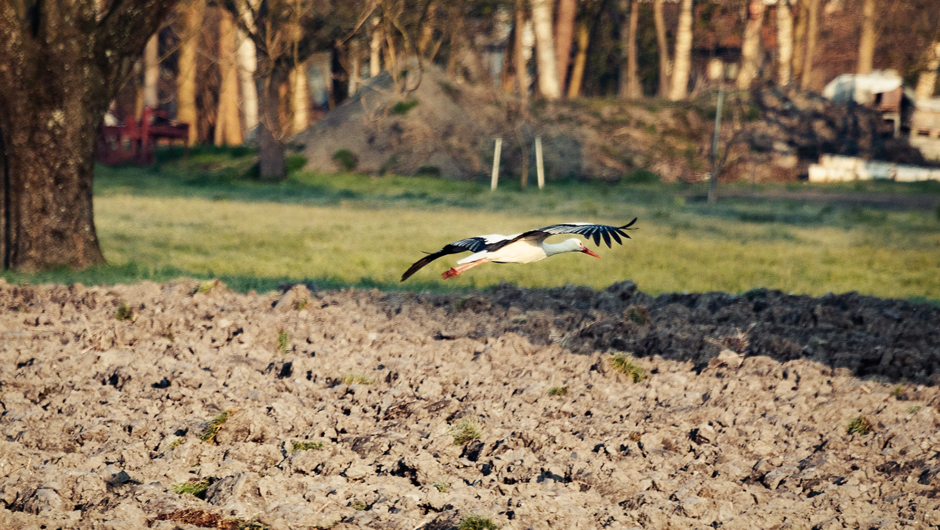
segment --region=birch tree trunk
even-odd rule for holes
[[[745,27],[741,52],[741,64],[737,78],[736,85],[738,89],[748,89],[759,74],[761,63],[761,47],[760,36],[764,12],[764,3],[759,0],[751,0],[749,7],[749,17]]]
[[[377,26],[374,26],[370,40],[370,65],[369,69],[370,77],[376,77],[381,71],[381,52],[382,32],[381,28]]]
[[[938,73],[938,69],[940,69],[940,41],[934,41],[931,45],[927,52],[928,58],[925,70],[919,74],[917,84],[915,90],[915,99],[922,100],[932,98],[935,92]]]
[[[577,8],[577,0],[559,0],[555,35],[555,49],[558,79],[560,92],[564,92],[567,76],[571,53],[571,49],[575,30],[575,20]]]
[[[582,22],[577,25],[577,40],[578,48],[573,67],[567,95],[568,98],[574,98],[581,95],[582,86],[586,64],[590,33],[588,26],[586,22]]]
[[[243,143],[241,132],[241,125],[238,101],[238,76],[236,66],[236,33],[231,12],[219,9],[219,65],[221,76],[217,115],[214,133],[214,142],[216,146],[227,145],[239,145]]]
[[[159,43],[157,35],[153,35],[147,42],[144,53],[144,73],[143,96],[143,105],[146,107],[155,108],[159,103],[158,83],[160,70],[159,49]]]
[[[181,7],[182,28],[179,49],[177,84],[177,120],[190,124],[187,144],[192,146],[198,139],[198,130],[197,126],[198,113],[196,105],[196,75],[198,39],[203,19],[205,5],[204,0],[194,0]]]
[[[788,0],[778,0],[777,9],[777,35],[778,57],[778,84],[782,86],[789,86],[791,79],[791,74],[793,55],[793,21],[792,12]]]
[[[657,48],[659,55],[659,84],[658,93],[661,97],[665,97],[668,93],[670,73],[672,68],[667,41],[666,29],[663,12],[663,4],[664,0],[655,0],[653,5],[654,13],[654,22],[657,44]]]
[[[691,63],[691,54],[693,35],[693,0],[682,0],[675,43],[675,60],[671,82],[670,100],[677,101],[685,99],[688,93],[688,86]]]
[[[863,5],[861,38],[859,44],[859,51],[857,71],[858,74],[867,74],[871,72],[873,67],[874,50],[876,42],[875,22],[876,0],[865,0]]]
[[[550,100],[557,100],[561,96],[552,32],[552,5],[551,0],[531,0],[532,17],[536,41],[536,54],[538,73],[538,84],[541,95]]]
[[[258,126],[258,96],[255,75],[257,68],[257,52],[254,42],[243,32],[239,30],[238,35],[240,40],[237,52],[237,67],[241,100],[241,106],[244,130],[247,135]]]
[[[801,88],[806,89],[811,81],[814,58],[818,35],[819,0],[809,0],[807,20],[807,39],[801,79]]]

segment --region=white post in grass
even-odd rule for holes
[[[537,136],[535,140],[535,148],[537,171],[537,176],[539,190],[544,188],[544,173],[542,151],[542,146],[541,137]]]
[[[501,150],[502,138],[498,137],[496,139],[494,156],[491,180],[491,191],[495,191],[497,189],[498,181],[499,167]]]

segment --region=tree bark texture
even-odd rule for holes
[[[938,71],[940,68],[940,41],[936,41],[931,44],[927,51],[926,69],[919,74],[915,90],[915,99],[922,100],[932,98],[934,94],[937,81]]]
[[[532,17],[536,42],[536,54],[538,73],[538,84],[541,95],[545,98],[551,100],[558,100],[561,95],[553,40],[552,21],[552,0],[531,0]]]
[[[667,96],[670,84],[669,81],[672,68],[667,39],[666,28],[663,11],[664,0],[655,0],[653,6],[655,31],[659,56],[659,84],[658,93],[662,98]]]
[[[574,38],[575,28],[575,19],[577,11],[577,0],[559,0],[556,21],[555,42],[556,68],[558,76],[559,90],[563,93],[566,85],[567,75],[570,62],[571,49]]]
[[[0,248],[4,268],[25,271],[35,271],[62,266],[81,268],[104,262],[94,224],[92,197],[93,166],[97,133],[110,102],[140,56],[147,42],[176,0],[145,0],[113,3],[107,12],[99,13],[96,0],[75,0],[68,2],[0,1],[0,128],[4,173],[0,182],[0,219],[4,219]]]
[[[751,0],[749,7],[749,17],[745,27],[741,53],[741,64],[736,83],[738,89],[748,89],[759,75],[762,56],[760,37],[764,13],[764,3],[760,0]]]
[[[262,95],[264,110],[261,117],[259,135],[259,176],[262,181],[280,181],[286,177],[286,148],[281,141],[282,133],[280,123],[280,87],[288,81],[289,73],[283,66],[276,65],[268,76]]]
[[[216,146],[226,145],[233,146],[243,144],[239,107],[238,89],[239,85],[236,60],[237,46],[237,36],[232,15],[228,10],[219,9],[219,55],[218,60],[221,76],[214,137],[214,142]]]
[[[876,42],[875,22],[876,0],[864,0],[862,16],[862,20],[861,37],[859,43],[859,51],[857,71],[858,74],[867,74],[871,72],[873,68],[874,51]]]
[[[805,56],[802,67],[801,88],[807,89],[812,79],[812,70],[819,30],[819,0],[809,0],[808,6]]]
[[[779,0],[777,6],[777,37],[778,59],[778,84],[782,86],[786,86],[790,84],[791,80],[792,62],[793,56],[793,18],[789,0]]]
[[[198,39],[202,25],[205,4],[204,0],[193,0],[180,8],[181,30],[181,40],[179,46],[177,83],[177,119],[182,122],[190,124],[189,132],[188,145],[195,143],[198,139],[196,95],[197,51]]]
[[[680,10],[675,47],[675,59],[671,82],[670,100],[677,101],[685,99],[688,93],[688,87],[691,64],[691,55],[693,35],[693,0],[682,0]]]

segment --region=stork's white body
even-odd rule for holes
[[[559,253],[579,251],[584,247],[579,240],[573,238],[558,244],[550,244],[535,238],[527,238],[516,241],[495,251],[483,251],[472,254],[458,261],[457,264],[464,264],[486,259],[491,262],[500,263],[513,263],[526,264],[536,262]],[[484,236],[494,240],[511,239],[519,235],[505,236],[497,235]]]

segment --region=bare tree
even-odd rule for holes
[[[577,24],[577,43],[578,47],[573,66],[567,95],[570,99],[581,95],[582,86],[588,54],[588,49],[590,38],[590,32],[586,21],[582,21]]]
[[[43,2],[36,0],[7,0],[0,2],[0,100],[0,168],[4,168],[0,180],[0,251],[5,269],[32,271],[61,266],[80,268],[104,262],[94,224],[92,194],[95,141],[106,110],[149,40],[177,0],[106,1],[99,11],[99,0],[74,0],[66,2]]]
[[[876,38],[875,24],[876,6],[876,0],[864,0],[862,18],[862,26],[861,37],[859,43],[858,63],[857,74],[869,74],[872,70],[875,50]]]
[[[819,33],[819,0],[808,0],[808,6],[805,53],[802,63],[801,88],[807,89],[811,81],[813,70],[813,65]]]
[[[661,97],[665,97],[668,95],[670,74],[672,70],[672,66],[668,46],[665,21],[663,10],[664,0],[654,0],[653,6],[654,16],[654,22],[657,44],[657,48],[659,55],[659,87],[658,92]]]
[[[671,81],[670,99],[674,101],[685,99],[687,95],[691,62],[691,56],[693,33],[693,0],[681,0],[675,47],[675,61]]]
[[[638,29],[639,11],[639,2],[635,0],[621,0],[621,9],[625,16],[621,29],[621,36],[622,56],[618,95],[622,98],[635,99],[642,97],[637,73],[638,69],[637,55],[638,55],[636,34]]]
[[[532,17],[536,41],[536,51],[538,74],[538,84],[540,92],[546,99],[552,100],[559,99],[561,95],[553,40],[552,21],[552,0],[531,0]]]
[[[737,89],[748,89],[759,74],[762,58],[760,37],[764,11],[764,3],[760,0],[751,0],[749,7],[749,14],[745,29],[741,51],[741,66],[737,78]]]
[[[575,29],[575,19],[577,11],[577,0],[559,0],[556,20],[555,43],[555,52],[557,64],[556,70],[558,75],[559,91],[563,93],[565,87]]]
[[[778,61],[778,73],[777,82],[782,86],[786,86],[790,84],[792,76],[793,44],[793,17],[790,5],[789,0],[778,0],[777,7],[777,39]]]
[[[157,35],[153,35],[148,41],[145,47],[144,58],[143,106],[152,108],[156,108],[160,103],[158,88],[158,83],[160,75],[160,68],[159,41]]]
[[[219,15],[219,46],[218,63],[221,75],[221,83],[219,93],[214,134],[214,145],[242,145],[241,124],[238,100],[238,75],[236,66],[237,36],[231,13],[221,9]]]
[[[180,5],[179,11],[181,24],[179,33],[180,37],[177,79],[177,120],[190,124],[188,144],[192,145],[198,138],[197,120],[198,116],[196,101],[197,42],[203,20],[205,4],[204,0],[193,0]]]

